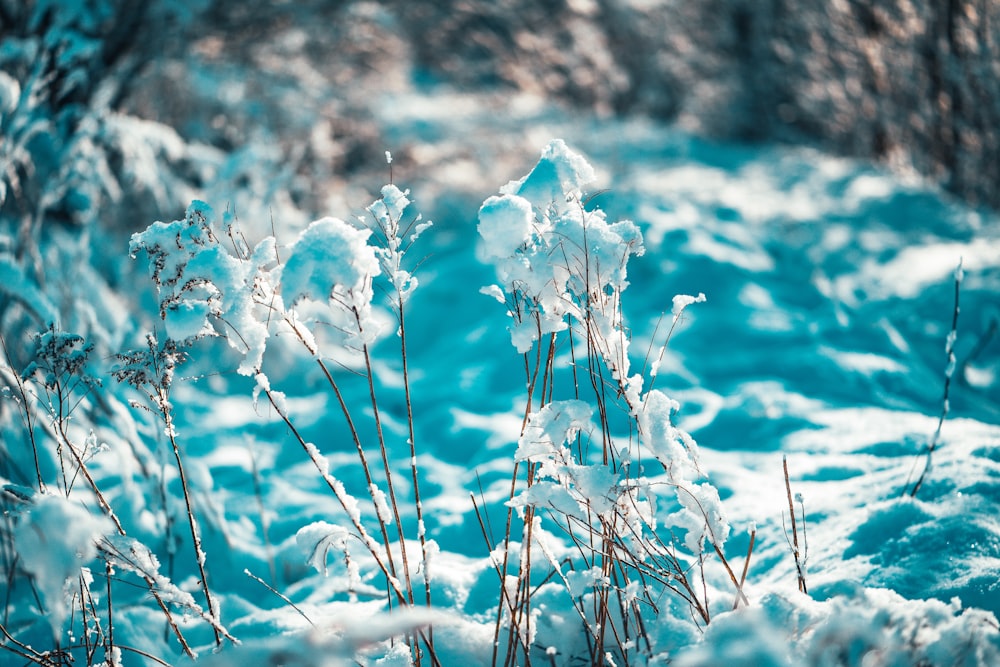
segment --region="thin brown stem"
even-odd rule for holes
[[[12,365],[13,361],[7,346],[5,337],[0,333],[0,346],[3,350],[7,363],[6,369],[13,380],[18,392],[20,412],[31,447],[37,482],[39,491],[45,491],[45,486],[41,471],[37,442],[35,436],[35,427],[32,421],[32,412],[26,389],[19,373],[14,370]]]
[[[259,577],[251,573],[249,569],[245,569],[244,574],[253,579],[259,583],[287,604],[308,622],[311,626],[315,628],[315,624],[304,611],[300,608],[286,596]]]
[[[119,533],[124,535],[124,530],[118,518],[106,498],[100,490],[76,447],[69,438],[65,430],[65,422],[61,419],[56,422],[56,429],[59,437],[59,441],[71,454],[77,465],[77,469],[84,477],[97,499],[100,506],[106,515],[111,519]]]
[[[353,511],[346,491],[341,484],[330,476],[327,462],[319,458],[320,454],[316,448],[306,441],[294,425],[269,388],[264,388],[263,391],[274,409],[289,430],[302,447],[334,495],[356,530],[361,541],[366,547],[387,580],[390,588],[402,605],[406,603],[406,596],[399,587],[398,581],[388,566],[385,559],[379,554],[375,542]]]
[[[262,387],[263,392],[276,412],[310,459],[348,517],[357,534],[357,536],[368,551],[386,580],[387,585],[399,604],[407,606],[407,598],[398,580],[383,557],[379,554],[377,543],[371,536],[360,521],[360,515],[351,509],[352,502],[342,484],[330,475],[327,462],[321,459],[318,450],[304,439],[276,398],[270,388]],[[439,666],[440,662],[434,652],[430,652],[430,657],[433,665]],[[425,644],[430,644],[424,631],[418,629],[418,633]]]
[[[115,667],[114,652],[115,645],[114,640],[113,609],[112,587],[111,585],[113,570],[111,564],[107,562],[105,564],[106,573],[107,597],[107,607],[108,627],[106,637],[106,651],[111,667]]]
[[[389,496],[389,506],[393,514],[392,518],[395,523],[403,572],[403,582],[407,596],[407,602],[411,607],[414,602],[410,572],[405,543],[405,537],[399,511],[399,507],[392,478],[392,474],[381,419],[381,414],[374,384],[374,375],[369,347],[366,343],[363,347],[363,355],[366,369],[367,381],[381,459]],[[360,318],[355,310],[355,314],[360,328]],[[380,515],[380,522],[384,521]]]
[[[272,585],[276,585],[277,581],[277,570],[274,552],[274,548],[269,537],[269,521],[264,503],[256,454],[252,451],[250,452],[251,468],[251,474],[254,494],[257,504],[258,513],[260,517],[262,535],[267,557],[269,573]]]
[[[950,393],[951,383],[956,363],[954,347],[960,310],[960,296],[962,276],[962,264],[961,259],[955,272],[954,287],[954,303],[952,315],[951,327],[946,344],[947,364],[944,376],[942,406],[935,431],[925,454],[924,467],[909,494],[911,498],[916,496],[932,467],[932,458],[935,451],[940,442],[942,427],[950,411]]]
[[[298,324],[286,316],[286,321],[301,343],[311,352],[315,355],[315,360],[322,372],[336,399],[349,431],[364,474],[367,488],[373,507],[377,507],[377,502],[374,483],[370,465],[362,444],[360,436],[348,406],[340,388],[326,364],[318,355],[315,350],[298,329]],[[379,520],[379,529],[386,555],[387,575],[396,580],[396,568],[391,549],[391,543],[385,523]],[[290,421],[283,410],[279,410],[269,390],[265,390],[269,400],[282,417],[283,421],[290,425]],[[300,437],[300,442],[305,443]]]
[[[756,530],[755,528],[750,531],[750,538],[747,553],[741,575],[737,587],[740,592],[735,601],[733,607],[734,610],[738,608],[742,593],[748,573],[752,555],[754,549],[756,537]]]
[[[161,415],[164,421],[166,434],[171,445],[177,467],[195,554],[195,558],[198,568],[202,591],[205,597],[209,617],[216,621],[212,624],[216,646],[222,645],[222,637],[218,627],[220,622],[218,609],[212,597],[205,567],[205,554],[202,548],[201,538],[194,512],[190,491],[180,449],[174,434],[172,413],[166,408],[169,404],[165,395],[159,403]]]
[[[403,299],[397,295],[397,302],[401,347],[401,353],[404,393],[406,407],[408,431],[408,439],[411,461],[411,473],[413,486],[416,515],[418,526],[418,537],[421,547],[423,562],[422,570],[424,583],[425,601],[429,608],[432,604],[430,577],[424,518],[420,492],[415,440],[415,432],[412,401],[408,367],[409,368]],[[433,643],[432,629],[427,632]]]
[[[783,469],[790,519],[792,530],[792,546],[797,574],[798,587],[801,593],[808,593],[803,565],[800,558],[800,553],[796,517],[790,483],[787,461],[787,457],[783,456]]]

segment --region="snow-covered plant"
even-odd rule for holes
[[[58,636],[70,611],[67,601],[71,596],[67,594],[71,583],[97,555],[97,543],[111,528],[110,523],[102,517],[90,514],[84,507],[58,495],[38,495],[22,517],[14,533],[14,545],[19,553],[31,554],[32,558],[25,561],[24,567],[32,576],[46,606],[54,636]]]
[[[507,627],[506,662],[521,654],[526,661],[545,641],[536,628],[539,609],[531,598],[541,597],[539,559],[564,589],[579,616],[589,655],[627,663],[655,652],[643,623],[666,588],[681,598],[704,624],[710,621],[706,566],[713,554],[737,588],[737,601],[746,599],[723,551],[729,531],[716,487],[702,481],[696,442],[672,421],[680,404],[652,385],[660,359],[650,365],[648,389],[642,373],[632,373],[629,354],[630,336],[621,311],[629,258],[643,254],[642,234],[631,220],[609,223],[603,211],[589,207],[583,188],[594,180],[594,169],[558,139],[549,144],[530,174],[501,188],[500,194],[485,200],[478,214],[483,258],[495,266],[498,283],[482,289],[507,307],[512,345],[525,357],[528,396],[508,505],[507,529],[496,568],[502,583],[496,638]],[[568,535],[573,549],[556,553],[545,534],[554,531]],[[688,306],[705,298],[680,295],[673,302],[673,326]],[[523,523],[519,544],[511,524],[515,510]]]
[[[77,479],[82,477],[102,510],[118,530],[122,530],[121,524],[112,507],[99,487],[88,466],[88,461],[97,454],[99,449],[94,432],[90,431],[81,438],[71,428],[73,414],[95,388],[101,387],[100,380],[91,374],[88,364],[93,348],[82,336],[58,330],[53,324],[48,329],[34,336],[34,348],[31,360],[15,380],[20,409],[32,448],[38,492],[45,492],[47,488],[42,471],[40,447],[35,437],[32,422],[40,417],[34,413],[40,405],[44,411],[42,419],[55,442],[55,452],[58,465],[58,485],[63,495],[67,497],[72,493]],[[34,390],[28,389],[27,382],[33,382]]]
[[[195,200],[182,220],[155,223],[132,237],[131,254],[146,253],[150,274],[158,293],[159,313],[167,333],[163,349],[192,353],[199,340],[221,336],[240,356],[239,373],[255,379],[254,401],[266,400],[310,459],[343,510],[350,535],[361,542],[376,569],[386,578],[390,605],[414,606],[415,563],[423,574],[424,604],[431,605],[430,557],[436,546],[427,538],[421,502],[406,347],[405,306],[417,282],[404,260],[408,248],[429,225],[417,216],[407,223],[408,193],[391,184],[382,188],[381,197],[368,207],[371,229],[328,216],[309,224],[284,252],[270,236],[251,249],[238,229],[236,217],[226,213],[221,222],[209,205]],[[273,387],[266,368],[268,341],[279,335],[298,341],[315,363],[341,411],[355,449],[371,505],[369,515],[333,473],[325,455],[297,429],[284,394]],[[382,317],[373,301],[376,281],[386,280],[391,308],[397,318],[409,431],[408,456],[421,558],[416,563],[408,553],[392,461],[394,447],[384,430],[371,349],[382,333]],[[331,359],[361,369],[368,387],[380,469],[373,466],[354,412],[359,408],[347,403]],[[167,391],[171,375],[155,362],[163,357],[151,336],[146,366],[158,369],[151,375],[125,375],[144,365],[125,357],[119,375],[136,386],[142,386],[166,424],[168,435],[174,443]],[[332,547],[347,552],[343,525],[318,538],[314,525],[299,537],[313,562]],[[417,633],[410,645],[418,665],[425,650],[434,658],[431,636]],[[199,542],[190,510],[194,543]],[[183,466],[175,447],[178,470]]]
[[[135,210],[116,207],[136,188],[153,192],[147,200],[165,203],[187,193],[188,183],[169,171],[179,163],[185,148],[174,131],[155,123],[132,122],[120,110],[137,70],[154,57],[162,57],[170,26],[181,26],[202,8],[200,2],[164,2],[157,0],[137,4],[126,0],[26,0],[3,3],[1,27],[3,45],[0,55],[0,209],[0,293],[12,301],[0,304],[0,322],[8,333],[29,333],[55,322],[89,335],[90,331],[71,320],[81,315],[75,310],[61,313],[52,305],[59,303],[56,284],[71,290],[73,281],[88,282],[77,259],[65,277],[62,263],[44,255],[100,253],[100,244],[76,239],[86,250],[46,242],[56,233],[101,235],[101,225],[116,225]],[[173,136],[178,150],[153,150],[160,136]],[[104,282],[94,273],[93,282]]]
[[[418,280],[404,264],[405,255],[421,234],[434,224],[418,214],[407,224],[405,213],[412,202],[405,191],[390,183],[381,188],[381,197],[367,208],[377,240],[375,251],[380,263],[381,272],[392,288],[392,308],[397,318],[408,436],[411,479],[413,487],[418,539],[421,546],[424,597],[427,607],[432,604],[430,562],[435,546],[426,536],[426,528],[421,498],[416,453],[414,421],[410,383],[405,319],[406,303],[418,284]],[[379,424],[379,437],[387,481],[391,480],[381,428]],[[395,512],[396,526],[400,524],[393,486],[389,484],[389,489]],[[401,532],[399,536],[401,550],[405,550],[405,541]],[[374,414],[378,416],[377,401],[372,400]],[[408,568],[405,551],[402,551],[404,568]],[[391,167],[391,155],[387,150],[386,160]],[[370,381],[372,375],[369,362],[368,375]],[[375,387],[370,384],[373,398]]]
[[[4,502],[7,526],[3,533],[5,552],[14,556],[6,583],[8,605],[22,606],[12,595],[22,574],[40,594],[54,651],[40,652],[12,639],[14,653],[37,664],[61,664],[84,657],[87,664],[95,664],[98,649],[103,649],[108,664],[114,664],[121,649],[135,649],[114,640],[111,577],[116,567],[136,574],[147,588],[147,598],[155,601],[184,652],[195,654],[182,634],[172,608],[178,605],[207,619],[223,636],[230,637],[213,616],[204,612],[193,602],[169,592],[174,585],[154,567],[126,567],[130,558],[121,551],[153,553],[145,545],[127,534],[127,516],[120,516],[112,503],[122,499],[110,496],[102,489],[101,476],[90,468],[104,457],[108,446],[96,439],[94,413],[96,405],[107,411],[114,399],[104,394],[104,388],[92,367],[93,345],[83,337],[51,326],[34,336],[29,361],[20,373],[13,372],[11,356],[4,338],[5,365],[0,365],[4,401],[12,401],[19,411],[27,442],[31,444],[34,486],[5,484]],[[171,374],[152,371],[146,355],[121,369],[121,379],[162,390],[160,404],[169,410],[165,388],[169,387]],[[8,472],[16,479],[29,477],[15,465]],[[96,558],[103,562],[103,572],[90,570]],[[177,359],[166,365],[161,354],[157,364],[173,368]],[[61,648],[64,633],[68,633],[70,644]],[[95,585],[95,577],[103,577],[107,584]]]
[[[206,569],[206,555],[202,548],[201,530],[195,516],[191,492],[174,424],[173,409],[169,397],[176,367],[184,360],[184,355],[173,340],[168,338],[161,346],[154,335],[148,334],[146,349],[119,354],[120,365],[112,371],[116,379],[130,385],[145,395],[152,410],[164,425],[164,433],[171,446],[181,485],[199,580],[204,595],[217,646],[221,642],[224,632],[221,628],[219,609],[213,598]],[[146,407],[141,404],[135,404],[139,407]]]
[[[933,455],[941,439],[942,428],[950,410],[950,392],[952,380],[957,366],[957,359],[955,353],[955,344],[958,337],[958,321],[960,310],[961,286],[964,276],[961,258],[953,274],[954,284],[954,305],[952,311],[951,327],[945,342],[946,365],[944,370],[942,404],[936,428],[930,442],[923,453],[924,457],[924,464],[921,472],[910,488],[910,481],[915,469],[916,463],[909,473],[903,493],[915,498],[932,468]]]

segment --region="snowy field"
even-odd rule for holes
[[[651,122],[575,117],[527,97],[506,101],[436,90],[388,96],[373,106],[389,152],[409,151],[409,166],[386,162],[384,179],[328,194],[328,218],[314,224],[281,193],[232,186],[224,171],[194,194],[206,204],[175,201],[178,223],[103,231],[88,254],[70,233],[52,232],[40,252],[51,262],[79,261],[77,280],[40,294],[4,255],[5,291],[63,330],[89,329],[102,352],[78,367],[84,343],[49,334],[29,370],[12,366],[34,343],[5,337],[3,421],[5,664],[126,664],[287,665],[787,665],[1000,665],[1000,229],[995,214],[966,209],[916,181],[806,149],[717,145]],[[226,163],[248,174],[269,164],[263,141]],[[406,367],[400,358],[399,303],[404,302]],[[143,340],[149,330],[157,337],[151,358]],[[165,135],[140,127],[143,142]]]

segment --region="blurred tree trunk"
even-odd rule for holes
[[[997,130],[1000,125],[1000,4],[989,0],[863,0],[815,1],[777,0],[782,7],[764,35],[771,63],[781,63],[767,76],[755,80],[756,86],[785,91],[789,99],[766,110],[763,118],[774,137],[817,141],[824,148],[842,153],[881,159],[896,167],[911,168],[941,183],[944,187],[972,204],[1000,207],[1000,147]],[[766,97],[766,89],[754,91]]]
[[[648,0],[450,0],[423,2],[397,0],[389,4],[402,18],[420,67],[461,86],[501,86],[532,92],[605,113],[646,113],[721,139],[809,142],[839,154],[876,158],[894,167],[925,174],[970,203],[1000,207],[1000,2],[993,0]]]

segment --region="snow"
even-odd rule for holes
[[[405,212],[412,202],[408,197],[409,191],[403,191],[391,183],[381,188],[381,197],[366,208],[374,220],[376,227],[384,237],[384,245],[375,248],[375,252],[380,260],[382,271],[396,291],[398,302],[406,302],[419,283],[418,279],[403,267],[403,259],[410,247],[425,231],[433,226],[431,221],[421,222],[422,217],[418,214],[412,224],[413,231],[405,238],[407,226],[404,217]],[[391,158],[387,161],[391,164]]]
[[[368,229],[358,229],[338,218],[325,217],[310,224],[291,247],[280,276],[282,294],[288,307],[293,307],[304,299],[328,305],[339,326],[349,336],[366,343],[372,342],[379,328],[371,310],[372,289],[371,280],[382,272],[374,248],[367,243],[370,233]]]
[[[1000,523],[996,519],[1000,470],[1000,367],[995,329],[1000,253],[997,219],[869,166],[802,148],[710,145],[675,128],[624,119],[584,118],[519,98],[499,115],[487,100],[453,91],[398,92],[377,111],[393,185],[381,171],[320,213],[292,207],[285,192],[272,224],[260,190],[275,149],[259,136],[228,158],[233,172],[201,188],[179,221],[138,220],[127,251],[149,263],[129,263],[122,229],[105,230],[119,257],[93,256],[87,276],[119,276],[102,291],[69,290],[66,278],[42,286],[6,236],[0,237],[0,290],[22,313],[42,334],[38,341],[4,332],[0,432],[5,455],[0,481],[18,561],[6,628],[37,648],[80,628],[79,577],[89,584],[103,624],[107,581],[97,559],[112,563],[116,646],[94,659],[143,664],[130,645],[179,665],[188,661],[145,583],[148,578],[203,664],[411,664],[405,637],[431,625],[442,664],[490,664],[501,585],[517,596],[517,563],[533,558],[527,630],[536,641],[533,664],[588,662],[597,598],[603,590],[641,606],[646,633],[603,646],[617,665],[1000,664]],[[157,421],[126,383],[79,386],[58,449],[52,432],[56,374],[29,358],[39,348],[76,378],[85,344],[97,340],[87,373],[100,373],[123,343],[156,332],[145,365],[173,338],[188,359],[166,383],[204,543],[204,563],[226,627],[245,644],[217,648],[187,552],[179,481]],[[156,186],[156,160],[187,155],[180,133],[119,117],[105,133],[142,141],[128,155],[144,188]],[[367,345],[400,512],[399,527],[387,503],[381,461],[363,476],[346,418],[318,362],[330,371],[371,461],[377,451],[367,370],[356,356]],[[388,603],[376,558],[396,557],[394,582],[406,590],[397,527],[403,531],[415,604]],[[662,566],[673,556],[707,600],[708,623],[668,587]],[[652,574],[623,581],[601,568],[603,534]],[[786,456],[809,593],[798,591],[781,457]],[[129,534],[116,537],[68,448],[75,446]],[[402,302],[406,318],[410,404],[404,395],[398,337],[377,337]],[[927,457],[942,409],[946,413],[926,483],[914,499],[902,496]],[[255,204],[219,215],[235,172],[258,178],[234,194]],[[121,296],[101,336],[85,331],[104,297]],[[63,267],[72,236],[53,233],[42,262]],[[739,579],[754,532],[743,605],[715,552],[716,546]],[[587,363],[593,359],[606,413],[593,400]],[[500,572],[508,510],[512,517],[508,571]],[[957,331],[951,329],[956,279],[963,299]],[[0,74],[0,112],[16,89]],[[415,457],[410,454],[407,408],[413,407]],[[430,576],[432,607],[424,608],[423,572]],[[287,602],[241,573],[246,569],[287,598]],[[528,402],[531,363],[543,364]],[[410,465],[419,470],[419,518]],[[36,465],[51,495],[35,489]],[[511,629],[504,610],[500,652]],[[552,334],[552,373],[544,370]]]
[[[22,566],[32,575],[48,611],[48,618],[54,638],[61,635],[63,624],[71,612],[72,589],[79,585],[74,580],[97,555],[97,542],[113,528],[110,521],[99,515],[91,514],[87,509],[60,496],[44,495],[36,497],[29,511],[22,515],[14,533],[14,544],[18,551],[32,556],[23,561]]]
[[[589,431],[592,409],[590,405],[582,401],[568,400],[549,403],[540,411],[531,415],[523,434],[518,442],[518,447],[514,457],[516,461],[527,460],[536,457],[546,457],[559,454],[564,444],[573,439],[579,431]]]
[[[296,534],[296,542],[298,546],[306,556],[306,562],[326,577],[328,571],[328,559],[331,549],[343,551],[350,534],[347,530],[340,526],[321,521],[317,521],[301,528]]]
[[[501,188],[501,192],[508,195],[515,194],[542,208],[553,205],[560,207],[575,195],[581,193],[584,187],[593,182],[596,177],[593,167],[580,155],[570,150],[563,139],[553,139],[542,152],[541,158],[528,175]]]
[[[21,88],[19,82],[11,76],[4,72],[0,72],[0,116],[7,114],[16,109],[21,95]]]
[[[569,149],[562,140],[553,140],[542,152],[540,159],[528,175],[501,188],[501,195],[487,199],[479,210],[479,232],[484,242],[484,259],[494,265],[501,288],[513,300],[511,342],[520,353],[526,353],[540,337],[565,330],[572,320],[596,330],[583,336],[599,335],[607,346],[603,353],[616,380],[628,375],[627,338],[621,334],[620,293],[627,288],[626,265],[630,257],[643,255],[642,234],[632,221],[624,220],[608,224],[603,210],[587,210],[582,200],[582,187],[595,179],[594,170],[583,157]],[[487,285],[485,293],[496,296],[496,289]]]
[[[643,444],[663,466],[673,481],[689,480],[698,477],[698,451],[693,440],[673,424],[673,413],[680,409],[680,404],[659,390],[654,389],[648,392],[643,398],[638,415],[638,421]]]

